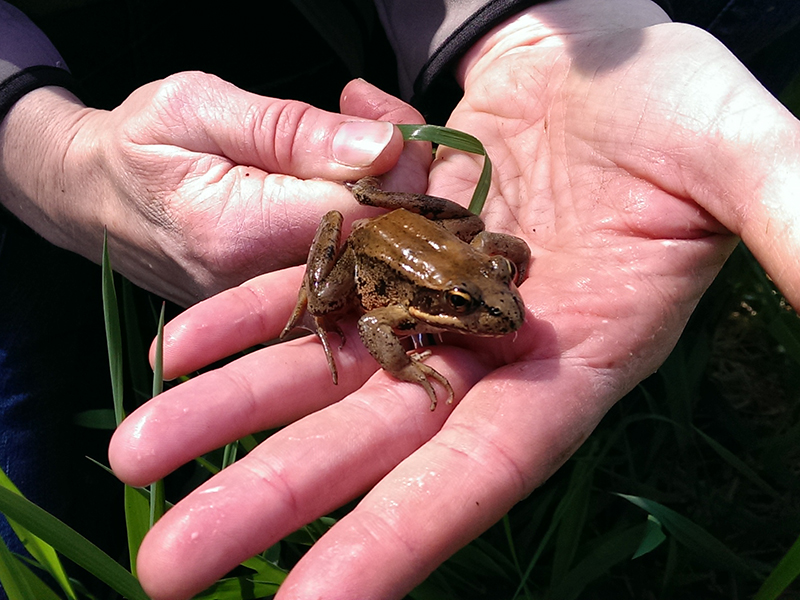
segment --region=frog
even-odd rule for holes
[[[430,380],[438,382],[447,393],[447,405],[453,403],[454,391],[448,379],[423,361],[432,355],[430,349],[406,351],[401,339],[408,336],[454,332],[478,336],[502,336],[517,331],[524,322],[525,308],[517,287],[526,277],[531,251],[525,240],[509,234],[486,232],[482,218],[452,200],[424,194],[384,191],[375,177],[366,177],[347,185],[357,203],[389,210],[381,215],[354,222],[348,237],[341,243],[343,216],[336,209],[324,214],[312,242],[296,305],[280,337],[283,341],[295,327],[304,327],[316,333],[322,345],[334,385],[338,383],[338,373],[328,335],[336,332],[344,346],[345,338],[337,322],[354,307],[361,313],[356,327],[363,344],[379,365],[396,379],[420,384],[428,394],[431,411],[437,407],[437,395]]]

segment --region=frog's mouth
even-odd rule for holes
[[[446,330],[484,337],[495,337],[502,336],[515,331],[520,327],[524,319],[524,312],[520,302],[515,302],[515,306],[502,308],[482,304],[470,314],[454,314],[443,313],[433,314],[424,312],[412,307],[408,307],[408,314],[418,322],[416,332],[432,332]]]

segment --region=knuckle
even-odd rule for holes
[[[254,123],[254,130],[263,138],[272,141],[266,148],[272,155],[265,158],[267,163],[273,165],[273,170],[284,173],[291,172],[291,167],[296,159],[296,141],[299,136],[304,133],[304,126],[312,107],[305,103],[294,101],[282,101],[272,103],[264,114],[260,122]]]

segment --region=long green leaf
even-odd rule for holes
[[[719,540],[704,529],[679,513],[656,502],[642,497],[622,494],[617,494],[655,517],[676,540],[690,550],[702,556],[704,560],[727,569],[733,569],[751,577],[755,575],[750,565],[732,551]]]
[[[154,362],[153,372],[152,393],[152,397],[159,395],[163,390],[163,343],[165,320],[165,303],[162,303],[158,322]]]
[[[142,495],[138,489],[126,485],[124,489],[124,507],[128,545],[129,557],[132,573],[136,576],[136,563],[139,548],[150,527],[150,506],[149,499],[146,495]]]
[[[648,514],[645,531],[638,547],[632,558],[638,558],[652,551],[659,546],[666,540],[666,536],[663,532],[661,525],[656,518]]]
[[[288,574],[286,570],[282,569],[270,561],[266,560],[262,556],[258,555],[241,563],[244,567],[252,569],[256,573],[253,578],[263,582],[278,584],[282,583],[286,578]]]
[[[102,430],[113,430],[116,426],[116,419],[113,409],[89,409],[75,414],[73,418],[73,423],[83,428]]]
[[[445,127],[433,125],[410,125],[402,124],[397,126],[406,141],[423,141],[446,146],[463,151],[484,156],[483,168],[469,206],[469,210],[475,214],[480,215],[486,200],[491,183],[492,169],[492,163],[482,143],[475,137],[464,132]]]
[[[10,600],[36,600],[31,584],[23,571],[27,568],[19,562],[0,538],[0,584]]]
[[[135,577],[91,542],[56,518],[24,498],[0,486],[0,511],[35,535],[48,543],[57,551],[94,575],[124,597],[133,600],[149,600]]]
[[[124,418],[123,397],[123,346],[118,304],[108,252],[107,231],[104,231],[104,238],[102,260],[102,289],[103,305],[111,381],[116,423],[121,423]]]
[[[238,577],[222,579],[200,594],[193,597],[193,600],[259,600],[274,595],[277,591],[279,586],[275,584],[262,582],[248,577]]]
[[[798,538],[764,582],[754,598],[754,600],[774,600],[780,597],[783,591],[796,579],[800,576],[800,538]]]
[[[152,388],[152,397],[159,395],[163,390],[163,343],[165,319],[165,303],[162,303],[158,324]],[[163,515],[166,509],[165,491],[163,481],[159,480],[151,484],[149,504],[150,508],[149,521],[149,525],[151,528]]]
[[[0,541],[0,589],[4,590],[10,600],[61,600],[61,597],[39,578],[25,563],[10,552],[1,539]]]
[[[237,460],[238,448],[238,442],[231,442],[224,447],[222,463],[221,469],[225,469]]]
[[[9,523],[16,534],[32,557],[54,578],[69,599],[75,599],[76,595],[62,564],[55,551],[51,546],[11,519]],[[0,468],[0,487],[23,497],[20,491]]]
[[[260,556],[256,556],[243,562],[242,566],[256,571],[251,575],[222,579],[199,595],[193,600],[254,600],[270,596],[276,592],[288,573]]]

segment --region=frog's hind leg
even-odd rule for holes
[[[297,304],[289,320],[279,336],[279,340],[285,340],[292,329],[297,328],[305,329],[316,334],[322,344],[331,376],[334,384],[338,384],[338,372],[328,338],[328,333],[332,331],[340,337],[341,341],[340,348],[345,344],[345,337],[342,331],[336,323],[324,317],[315,317],[307,312],[307,293],[304,285],[299,290]]]
[[[307,318],[307,308],[308,298],[306,290],[305,282],[303,282],[298,292],[298,297],[296,305],[287,323],[280,334],[279,339],[284,340],[288,335],[290,331],[296,327],[301,327],[314,331],[308,327]]]
[[[516,271],[515,283],[519,284],[525,280],[531,256],[531,252],[527,243],[520,238],[507,234],[483,231],[472,240],[471,245],[485,254],[505,256],[515,267]]]
[[[338,373],[330,344],[328,338],[328,333],[333,331],[339,336],[341,341],[340,348],[344,345],[345,337],[343,333],[337,324],[323,317],[313,317],[316,325],[315,332],[323,347],[329,369],[334,385],[338,385]]]
[[[446,229],[468,243],[480,232],[484,230],[484,225],[480,217],[454,201],[436,196],[403,192],[389,192],[381,190],[375,177],[365,177],[352,184],[347,184],[351,192],[360,204],[384,208],[391,210],[401,208],[421,215],[430,220],[438,222]]]
[[[338,384],[338,374],[327,333],[334,332],[341,338],[340,348],[345,342],[345,336],[332,317],[346,307],[355,291],[355,285],[352,273],[352,252],[346,247],[340,251],[339,244],[343,217],[338,211],[330,211],[323,218],[317,230],[309,252],[304,278],[299,291],[296,306],[279,338],[284,339],[293,328],[300,327],[314,332],[322,344],[334,384]]]

